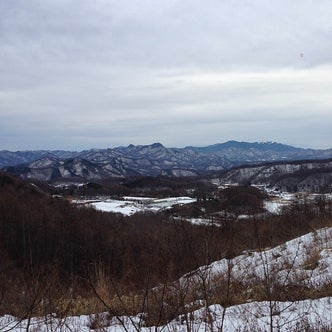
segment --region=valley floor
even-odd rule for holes
[[[106,212],[120,213],[126,216],[132,215],[139,212],[155,212],[170,208],[174,205],[181,205],[196,202],[196,199],[189,197],[170,197],[161,199],[157,198],[143,197],[123,197],[123,200],[109,199],[76,200],[72,202],[79,204],[83,204],[91,206],[98,210]]]

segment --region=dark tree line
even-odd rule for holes
[[[33,187],[8,175],[2,174],[0,186],[0,238],[2,245],[2,250],[20,269],[31,269],[48,264],[56,264],[63,274],[77,275],[84,277],[87,269],[90,265],[97,261],[103,262],[109,271],[118,279],[124,279],[138,287],[142,286],[139,279],[144,277],[145,271],[152,270],[154,280],[166,275],[173,278],[205,263],[205,255],[201,252],[206,250],[205,237],[209,236],[210,253],[214,252],[211,247],[218,246],[220,242],[221,230],[211,232],[204,227],[195,227],[186,222],[171,222],[168,216],[160,214],[139,214],[126,218],[120,215],[105,213],[84,207],[79,208],[62,199],[53,198],[40,192]],[[173,266],[171,274],[167,272],[169,266]],[[219,258],[215,255],[208,260]]]
[[[97,211],[91,208],[77,207],[62,199],[52,197],[33,186],[6,174],[0,173],[0,311],[8,313],[7,304],[15,300],[9,299],[8,289],[15,289],[15,295],[24,292],[25,280],[39,286],[45,271],[51,271],[46,280],[56,280],[58,290],[70,287],[74,283],[82,286],[77,290],[82,297],[86,296],[88,279],[92,277],[98,264],[122,288],[128,291],[136,291],[145,287],[147,283],[151,286],[175,280],[185,273],[216,260],[240,254],[243,250],[276,245],[314,229],[331,223],[332,210],[329,203],[320,199],[314,204],[303,202],[290,207],[280,215],[266,218],[262,216],[240,222],[226,221],[220,226],[195,226],[184,220],[174,219],[169,214],[137,214],[130,217]],[[239,189],[232,193],[226,192],[224,196],[230,195],[231,199],[245,195],[258,199],[257,192],[244,192]],[[57,288],[53,284],[51,289]]]

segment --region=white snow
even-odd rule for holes
[[[76,203],[88,204],[92,206],[98,210],[108,212],[120,213],[127,216],[140,212],[155,212],[172,207],[174,205],[181,204],[187,204],[191,203],[196,202],[196,199],[188,197],[172,197],[161,199],[145,197],[124,197],[123,200],[118,200],[108,199],[101,201],[76,201]]]
[[[212,218],[191,218],[187,219],[184,220],[186,220],[194,225],[198,225],[213,226],[211,225],[219,227],[221,226],[220,220]],[[181,218],[180,219],[181,221]]]
[[[68,332],[77,331],[86,332],[91,331],[91,324],[95,319],[105,325],[97,331],[111,332],[128,331],[126,332],[175,331],[182,332],[195,331],[199,332],[216,331],[226,331],[230,332],[243,331],[270,331],[270,324],[272,324],[273,330],[282,332],[291,331],[302,331],[306,330],[310,327],[318,331],[329,330],[332,328],[332,297],[326,297],[320,299],[299,301],[295,302],[275,302],[272,304],[268,302],[253,302],[225,308],[217,304],[199,309],[189,314],[185,314],[181,315],[166,325],[157,327],[143,327],[143,322],[138,316],[132,317],[118,317],[108,318],[106,313],[102,313],[98,315],[86,315],[70,317],[63,319],[50,316],[45,317],[33,318],[29,323],[30,331],[37,331],[42,332],[55,331]],[[19,321],[13,316],[6,315],[0,318],[0,327],[1,331],[7,331],[20,332],[27,331],[28,320]],[[270,314],[270,308],[272,311],[272,317]]]
[[[127,216],[134,214],[142,210],[142,209],[134,205],[133,202],[128,201],[112,200],[108,200],[106,201],[96,202],[88,204],[99,210],[105,212],[109,212],[120,213]]]
[[[332,282],[332,227],[330,228],[324,228],[297,238],[275,248],[259,251],[249,251],[231,260],[224,259],[214,262],[210,265],[201,267],[194,273],[190,273],[190,278],[194,279],[199,278],[204,273],[213,284],[213,279],[219,275],[226,275],[229,270],[231,265],[231,272],[232,278],[237,278],[240,276],[249,285],[259,280],[263,281],[266,277],[265,271],[269,270],[269,278],[273,279],[273,283],[282,285],[295,284],[306,285],[312,287],[320,287],[328,284]],[[187,278],[187,275],[182,278]]]
[[[280,210],[282,206],[285,206],[285,204],[284,204],[279,201],[268,201],[264,202],[264,208],[269,212],[275,214],[277,214]]]

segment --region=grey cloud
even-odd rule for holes
[[[322,144],[332,138],[325,124],[332,123],[331,111],[332,35],[332,6],[329,0],[316,1],[304,0],[269,2],[261,0],[222,1],[216,0],[125,1],[105,0],[0,0],[0,148],[26,148],[39,145],[60,148],[65,145],[81,148],[133,143],[142,144],[157,141],[174,146],[211,143],[228,139],[255,140],[280,140],[287,143],[314,142],[307,132],[311,125],[316,132],[316,144]]]
[[[324,63],[330,58],[325,54],[327,49],[331,51],[328,41],[332,26],[331,19],[332,9],[329,1],[321,1],[314,4],[310,1],[280,1],[272,3],[261,1],[184,1],[159,2],[151,1],[88,1],[84,0],[58,1],[21,1],[2,1],[2,37],[8,44],[17,43],[22,55],[40,60],[53,59],[91,61],[113,61],[118,64],[131,62],[141,65],[181,65],[187,65],[225,68],[237,66],[296,66],[299,54],[303,52],[308,56],[308,65]]]

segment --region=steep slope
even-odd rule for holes
[[[279,162],[264,164],[239,167],[230,170],[222,174],[220,178],[220,183],[239,183],[244,184],[249,183],[259,185],[263,185],[285,191],[302,191],[311,192],[332,191],[332,159],[328,159],[326,160],[298,161],[288,162]]]
[[[13,166],[4,168],[5,171],[19,176],[24,179],[33,179],[41,181],[50,181],[62,178],[67,179],[99,179],[111,176],[103,168],[91,162],[79,158],[67,159],[63,160],[57,159],[51,159],[46,157],[21,166]]]

